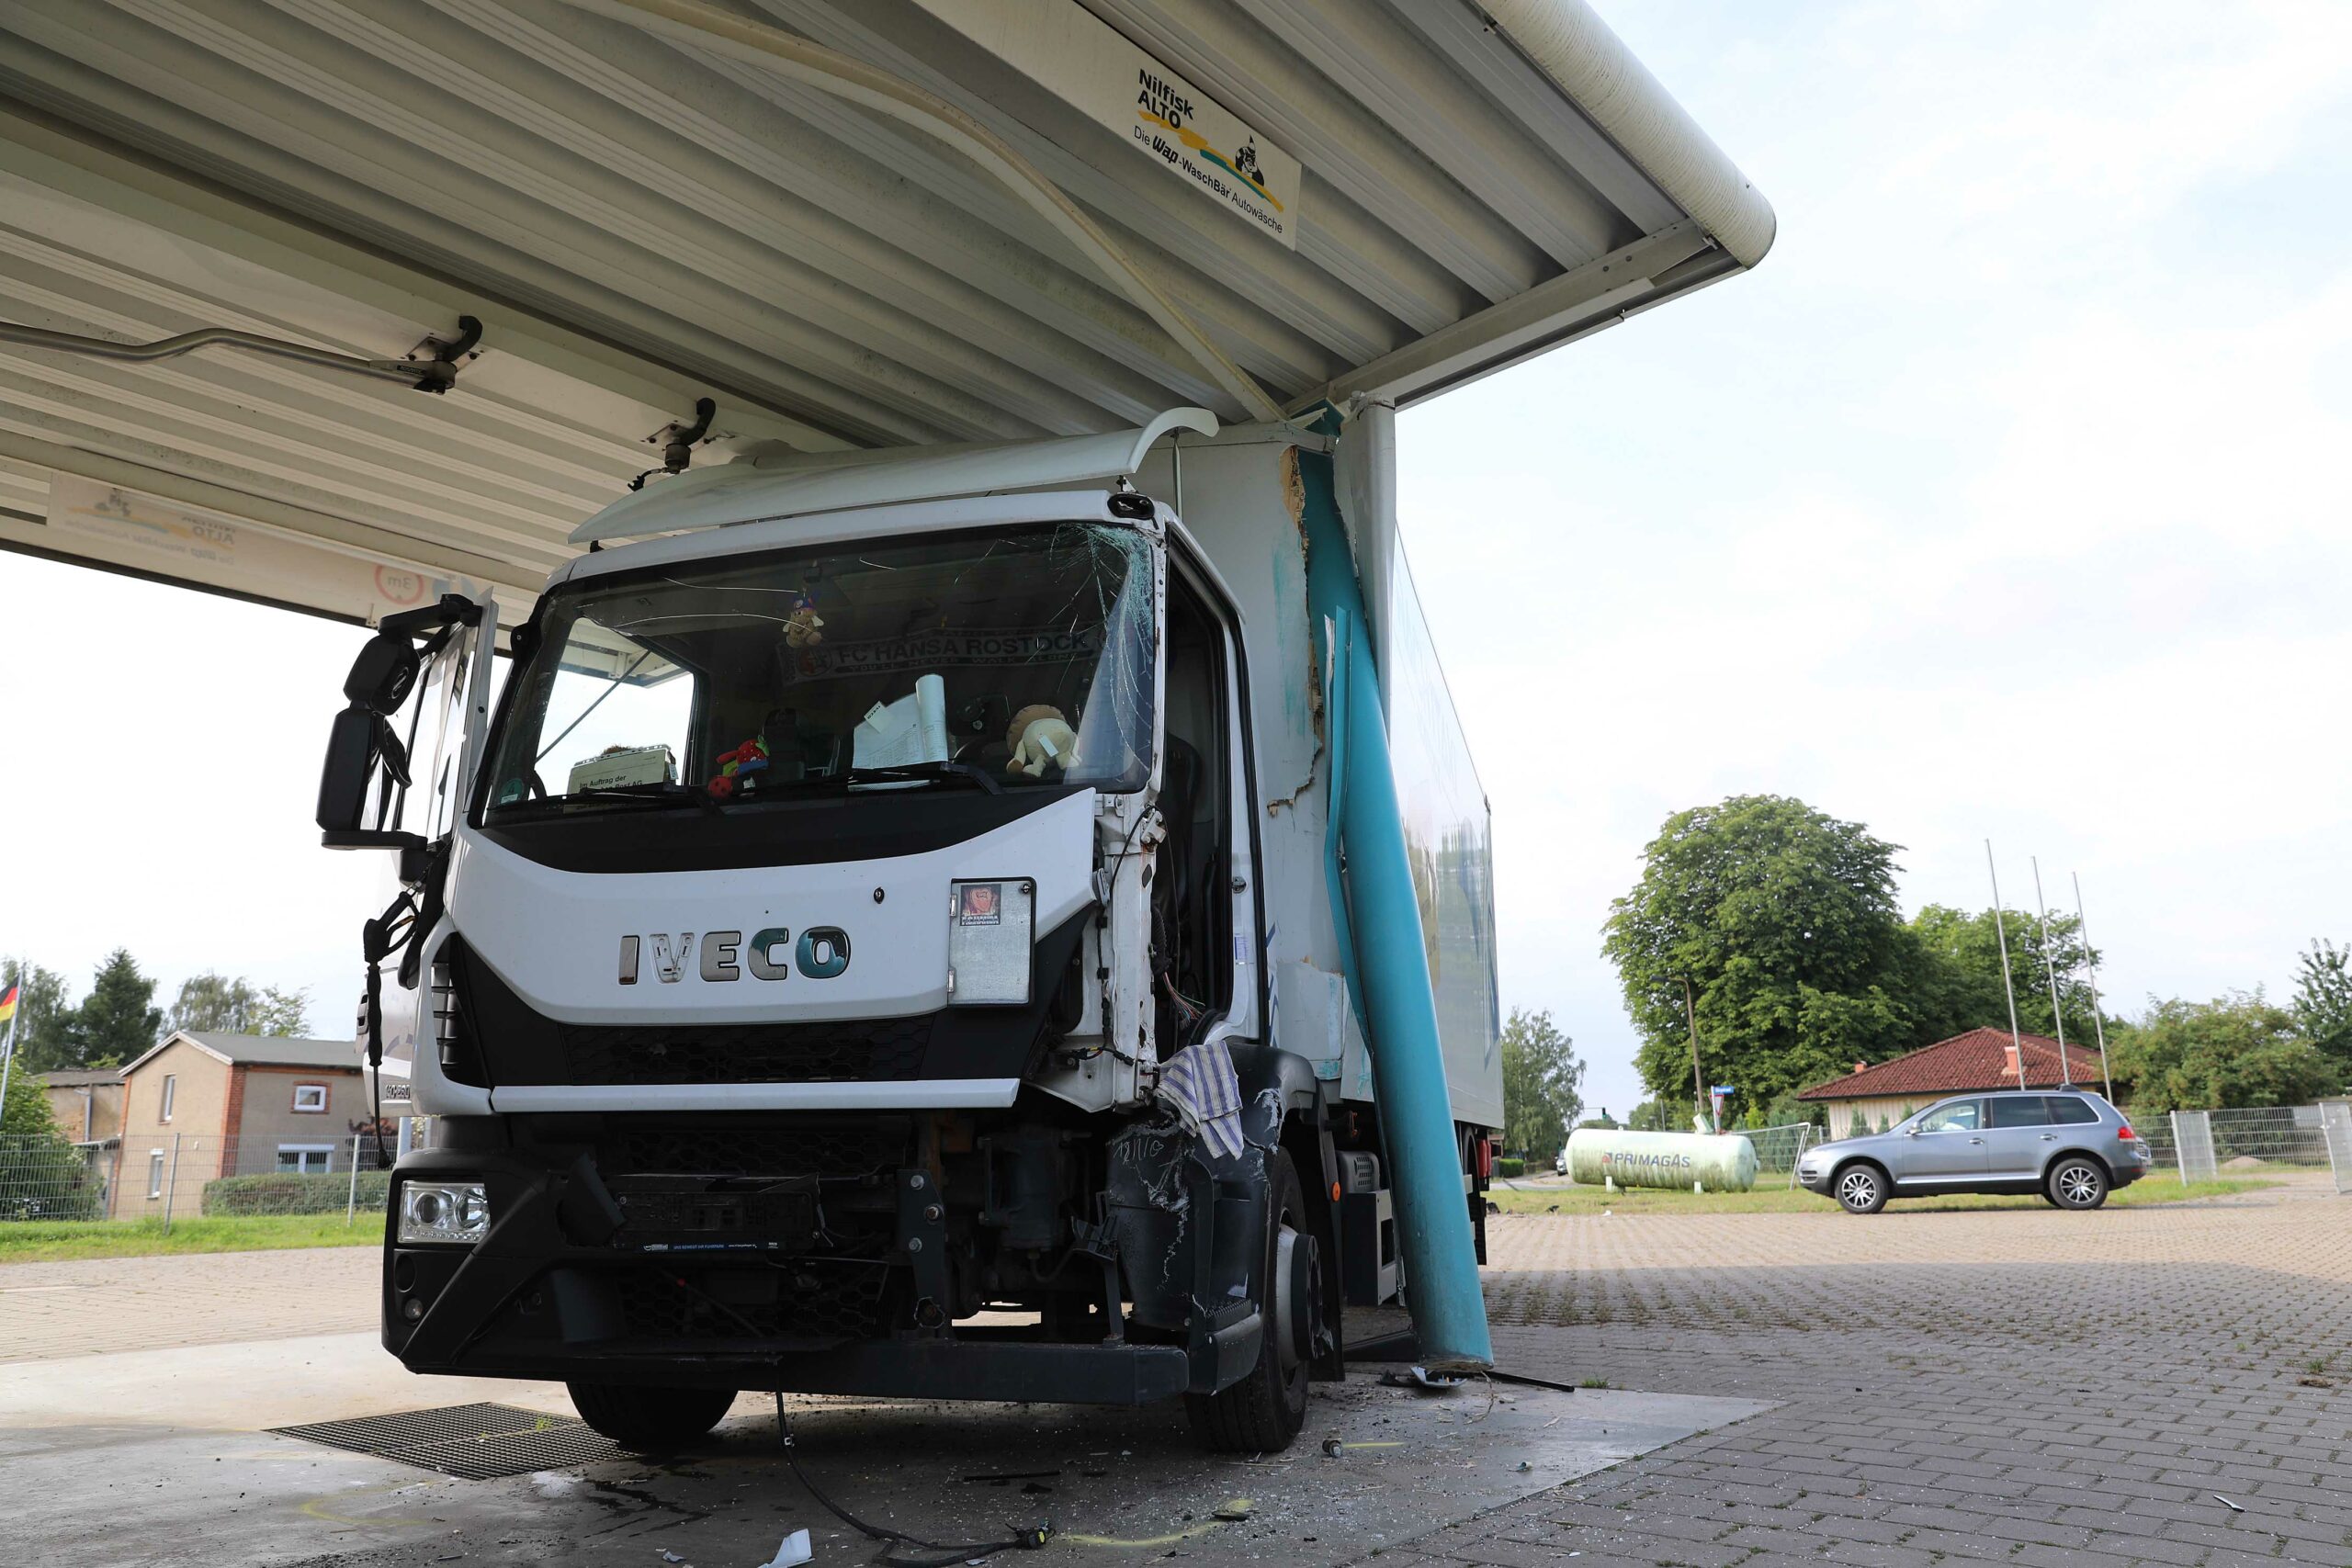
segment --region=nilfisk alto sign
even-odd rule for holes
[[[1125,36],[1076,5],[973,5],[967,0],[918,0],[932,14],[1127,141],[1131,146],[1204,196],[1220,203],[1286,247],[1295,249],[1302,169],[1297,159]]]

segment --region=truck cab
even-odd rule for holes
[[[1278,510],[1272,571],[1295,557],[1280,627],[1254,626],[1204,540],[1131,479],[1162,431],[1146,427],[1100,483],[973,495],[934,458],[812,474],[732,464],[608,507],[511,634],[512,671],[492,700],[493,607],[451,600],[383,631],[356,667],[321,791],[330,843],[396,849],[404,890],[371,942],[369,1049],[406,1057],[416,1110],[438,1117],[435,1138],[397,1168],[382,1284],[385,1347],[418,1372],[563,1379],[590,1424],[640,1448],[690,1441],[743,1389],[1128,1404],[1182,1397],[1210,1448],[1279,1450],[1299,1430],[1309,1379],[1342,1371],[1341,1303],[1396,1298],[1398,1243],[1381,1110],[1325,865],[1323,668],[1303,585],[1306,534]],[[1479,1225],[1491,1117],[1453,1121],[1456,1217]],[[1293,504],[1298,454],[1287,439],[1242,447],[1251,506]],[[1052,478],[1078,459],[1062,441],[985,477]],[[1277,795],[1260,753],[1266,739],[1290,773]]]

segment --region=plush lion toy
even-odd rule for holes
[[[1062,765],[1076,744],[1076,735],[1058,708],[1048,705],[1034,705],[1022,708],[1012,716],[1006,738],[1012,755],[1005,768],[1008,775],[1017,773],[1041,778],[1048,762]]]

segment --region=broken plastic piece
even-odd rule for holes
[[[1212,1517],[1216,1520],[1227,1522],[1238,1522],[1248,1519],[1253,1512],[1254,1505],[1250,1499],[1236,1498],[1227,1502],[1216,1509]]]
[[[1381,1380],[1386,1386],[1410,1387],[1425,1393],[1451,1393],[1465,1385],[1471,1380],[1462,1375],[1446,1372],[1436,1372],[1424,1366],[1414,1365],[1402,1371],[1390,1371],[1384,1374]]]
[[[784,1537],[776,1555],[758,1568],[793,1568],[797,1565],[810,1562],[813,1559],[809,1531],[805,1529],[797,1529]]]

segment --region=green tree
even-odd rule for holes
[[[2352,948],[2322,939],[2314,941],[2309,951],[2299,954],[2299,969],[2291,1008],[2301,1034],[2335,1066],[2347,1082],[2352,1084]]]
[[[229,978],[209,971],[184,980],[174,1002],[165,1014],[165,1031],[214,1032],[239,1033],[257,1032],[253,1026],[254,1011],[261,998],[243,977]]]
[[[2002,978],[2001,930],[1991,908],[1970,912],[1931,903],[1908,924],[1917,946],[1911,997],[1926,1035],[1916,1043],[1923,1044],[1977,1027],[2007,1028],[2008,1013]],[[2009,969],[2021,1030],[2047,1036],[2055,1034],[2046,957],[2055,957],[2068,1043],[2095,1042],[2087,971],[2101,956],[2083,942],[2075,916],[2052,916],[2045,946],[2039,915],[2004,908],[1999,920],[2005,921]]]
[[[1548,1011],[1530,1012],[1514,1008],[1503,1030],[1500,1043],[1505,1111],[1504,1145],[1530,1158],[1548,1159],[1565,1144],[1566,1132],[1582,1111],[1581,1086],[1586,1067],[1575,1054],[1571,1039],[1557,1029]]]
[[[1849,1069],[1857,1058],[1881,1059],[1921,1042],[1911,998],[1917,953],[1899,914],[1893,887],[1894,847],[1791,797],[1740,796],[1676,814],[1645,849],[1642,878],[1612,906],[1603,948],[1618,969],[1628,1010],[1641,1037],[1634,1060],[1647,1088],[1663,1105],[1690,1104],[1691,1049],[1685,1020],[1685,982],[1697,1017],[1702,1071],[1710,1083],[1733,1083],[1747,1104],[1764,1104]]]
[[[88,1066],[120,1066],[147,1052],[160,1037],[164,1021],[162,1011],[152,1005],[155,981],[142,975],[127,950],[118,948],[97,969],[90,993],[74,1011],[68,1032],[76,1064]]]
[[[252,1011],[250,1024],[253,1032],[266,1036],[298,1037],[309,1035],[310,1028],[308,1017],[309,998],[307,987],[289,991],[272,987],[263,990]]]
[[[21,986],[16,1019],[16,1073],[37,1075],[72,1066],[75,1060],[69,1025],[74,1010],[67,998],[64,977],[38,964],[21,964],[14,959],[0,963],[0,992],[11,985]]]
[[[1627,1129],[1641,1131],[1669,1131],[1676,1130],[1673,1124],[1673,1111],[1655,1100],[1645,1100],[1638,1104],[1629,1115],[1626,1123]]]
[[[2334,1065],[2300,1033],[2295,1014],[2270,1002],[2259,992],[2231,992],[2210,1002],[2154,1001],[2134,1027],[2111,1041],[2113,1066],[2120,1090],[2134,1114],[2154,1115],[2172,1111],[2305,1104],[2344,1084]]]
[[[37,1075],[27,1071],[20,1060],[9,1073],[5,1107],[0,1105],[0,1136],[60,1138],[42,1083]],[[5,1161],[15,1145],[0,1147],[0,1161]]]

